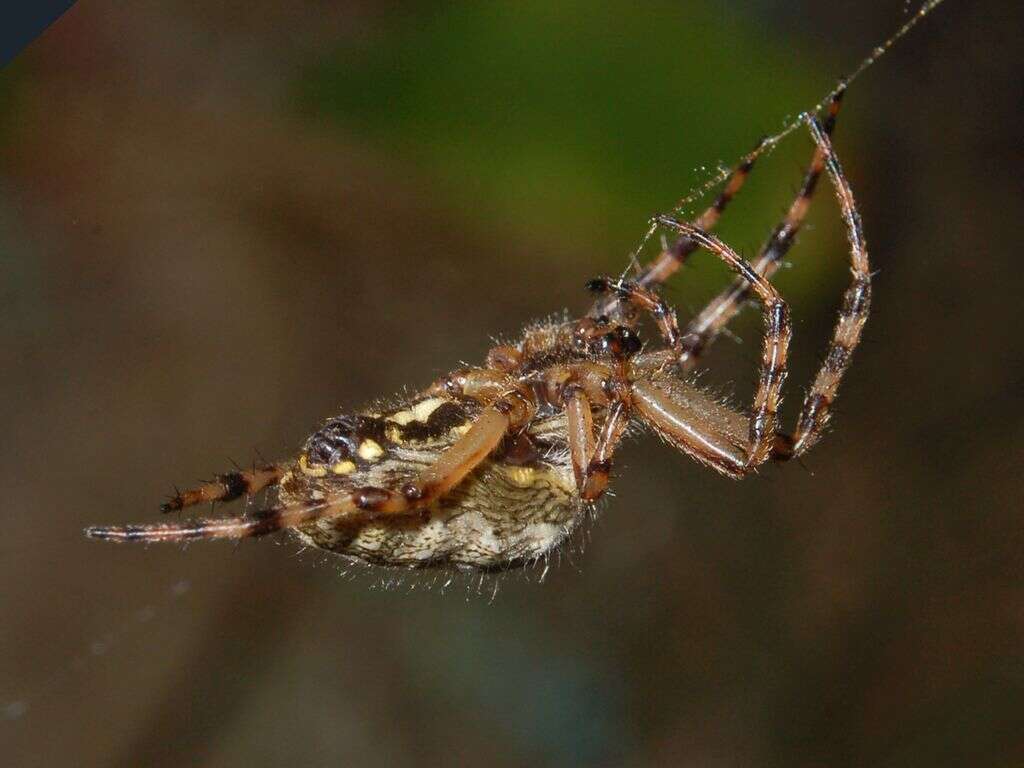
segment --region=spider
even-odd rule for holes
[[[769,460],[784,461],[803,455],[819,439],[869,312],[871,276],[860,217],[830,139],[844,92],[838,90],[823,119],[803,116],[814,142],[814,154],[796,198],[752,264],[709,232],[744,183],[763,143],[735,167],[714,203],[691,223],[660,215],[654,220],[677,237],[631,279],[596,278],[586,285],[596,295],[592,309],[581,319],[543,322],[526,328],[519,342],[492,347],[483,365],[454,371],[410,398],[327,420],[294,459],[215,476],[215,480],[175,496],[161,508],[168,513],[203,502],[229,501],[271,487],[266,507],[237,516],[158,524],[87,528],[86,535],[95,539],[150,542],[245,538],[291,529],[306,544],[371,564],[412,567],[449,565],[466,570],[500,570],[538,561],[566,541],[607,489],[616,445],[634,428],[646,427],[673,447],[728,477],[740,478]],[[829,175],[848,232],[852,274],[827,351],[791,433],[780,429],[777,416],[791,335],[789,306],[769,280],[796,238],[822,173]],[[739,412],[701,389],[688,377],[703,353],[751,296],[763,307],[764,338],[759,380],[749,413]],[[699,248],[721,259],[736,275],[735,280],[683,329],[657,290]],[[662,343],[649,346],[642,343],[638,326],[645,315],[652,319]]]

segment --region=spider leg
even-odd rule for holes
[[[623,400],[614,400],[609,404],[607,416],[599,434],[595,440],[593,415],[590,399],[582,387],[571,384],[565,388],[564,401],[567,418],[568,440],[572,465],[580,497],[586,501],[595,501],[603,494],[608,485],[611,468],[611,457],[629,422],[629,411]]]
[[[629,410],[624,401],[618,400],[610,403],[604,424],[596,442],[593,453],[587,466],[585,482],[581,490],[581,497],[587,501],[594,501],[602,495],[608,486],[611,467],[611,458],[629,423]]]
[[[213,519],[200,519],[167,524],[92,527],[85,529],[85,535],[90,538],[113,541],[176,542],[200,539],[237,539],[261,536],[313,521],[320,518],[359,512],[352,500],[348,496],[308,505],[276,506],[261,510],[244,517]]]
[[[683,264],[688,256],[698,249],[699,245],[685,235],[679,237],[672,246],[664,250],[643,268],[635,278],[637,284],[645,288],[656,288],[668,280]],[[755,161],[764,146],[763,138],[749,154],[744,157],[731,172],[722,190],[711,205],[694,221],[694,225],[703,230],[712,230],[726,208],[743,186],[753,167]],[[608,296],[596,300],[589,314],[592,317],[612,314],[617,304],[615,296]]]
[[[563,398],[566,415],[569,451],[577,488],[581,494],[586,483],[588,467],[594,452],[595,443],[594,424],[591,403],[584,390],[577,385],[568,385],[564,391]]]
[[[683,340],[677,359],[681,372],[685,374],[692,370],[701,356],[733,318],[738,314],[750,297],[752,285],[743,278],[737,278],[732,284],[710,302],[687,326],[682,335]],[[826,163],[826,153],[820,144],[816,144],[810,165],[805,174],[799,192],[791,204],[783,220],[778,224],[761,250],[754,266],[755,272],[769,279],[777,270],[793,243],[809,210],[812,198]],[[823,133],[828,137],[832,133],[841,104],[844,91],[840,89],[834,96],[822,127]]]
[[[675,397],[649,382],[634,383],[634,406],[643,419],[667,437],[725,473],[738,476],[770,457],[782,461],[805,453],[821,436],[839,387],[860,338],[870,307],[871,273],[862,224],[851,189],[829,139],[827,128],[811,117],[807,118],[808,126],[836,194],[846,227],[850,250],[852,280],[846,292],[825,357],[808,392],[793,434],[772,433],[785,366],[790,330],[786,305],[763,276],[755,273],[721,241],[686,224],[662,217],[660,221],[690,235],[729,264],[765,305],[766,335],[762,367],[746,449],[740,451],[734,423],[724,409],[681,407]],[[701,418],[711,412],[714,418]]]
[[[243,470],[216,475],[213,481],[182,492],[176,491],[174,496],[167,502],[161,505],[161,511],[166,512],[176,511],[204,502],[231,501],[245,495],[252,495],[267,487],[277,485],[287,470],[281,465],[271,464],[255,467],[251,470]]]
[[[759,380],[753,403],[749,426],[748,447],[741,471],[746,471],[764,462],[771,452],[775,438],[777,414],[781,387],[786,375],[786,368],[791,329],[788,305],[771,283],[755,272],[753,266],[722,241],[689,223],[679,222],[667,216],[659,216],[658,221],[693,239],[701,247],[716,255],[744,280],[750,282],[753,291],[762,304],[765,332]]]
[[[852,191],[831,144],[826,128],[812,118],[808,118],[808,126],[819,150],[825,159],[825,166],[833,186],[846,227],[850,250],[852,281],[845,293],[834,330],[823,361],[807,394],[794,433],[778,435],[773,457],[781,461],[803,454],[819,439],[828,420],[830,409],[854,351],[859,342],[870,309],[871,277],[869,261],[861,220]]]
[[[635,381],[632,388],[633,407],[643,422],[673,446],[699,461],[730,477],[739,478],[746,472],[749,418],[715,400],[707,394],[675,377],[668,379]]]

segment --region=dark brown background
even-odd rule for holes
[[[817,98],[905,18],[900,0],[851,13],[836,3],[752,3],[721,16],[721,4],[371,3],[80,2],[0,74],[0,317],[3,493],[0,587],[0,740],[6,765],[425,765],[448,761],[484,765],[1010,765],[1024,761],[1024,526],[1021,519],[1024,359],[1019,327],[1021,238],[1019,4],[951,0],[852,88],[836,141],[859,198],[878,275],[874,312],[839,403],[834,431],[805,462],[729,483],[647,439],[624,449],[612,499],[584,548],[537,584],[537,573],[474,586],[458,580],[445,593],[422,576],[388,590],[374,573],[341,578],[338,565],[284,541],[141,548],[84,542],[79,529],[100,522],[156,520],[160,495],[238,460],[290,454],[322,418],[483,356],[489,339],[562,307],[582,311],[586,277],[620,269],[650,213],[667,209],[720,159],[728,162]],[[798,352],[787,405],[790,417],[830,327],[846,270],[834,203],[824,194],[780,284],[794,301]],[[795,189],[810,142],[796,134],[758,170],[723,234],[750,254]],[[757,315],[751,311],[711,355],[711,381],[749,392],[757,356]],[[667,293],[685,314],[701,304],[725,276],[698,262]]]

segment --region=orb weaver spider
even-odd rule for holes
[[[414,396],[355,414],[331,418],[309,439],[295,459],[216,476],[214,481],[176,495],[162,509],[173,512],[202,502],[229,501],[271,487],[269,506],[239,516],[164,524],[92,527],[85,532],[92,539],[153,542],[254,537],[290,529],[306,544],[371,564],[413,567],[447,565],[474,570],[506,569],[539,560],[564,542],[606,490],[616,445],[635,427],[646,427],[677,449],[726,476],[740,478],[769,460],[784,461],[803,455],[819,439],[869,312],[871,276],[860,216],[830,139],[841,101],[842,88],[833,97],[824,121],[804,116],[816,148],[798,194],[752,264],[709,232],[743,184],[763,143],[734,169],[714,203],[692,223],[661,215],[655,220],[678,238],[631,280],[601,277],[587,283],[597,296],[590,312],[580,319],[546,322],[527,327],[518,343],[492,347],[483,365],[455,371]],[[811,385],[792,433],[779,429],[777,414],[791,334],[789,306],[769,281],[800,230],[821,173],[829,175],[848,233],[852,273],[827,352]],[[765,330],[759,380],[749,415],[733,409],[687,379],[703,352],[752,296],[762,305]],[[719,257],[736,275],[733,283],[682,329],[657,289],[699,248]],[[637,327],[643,314],[651,317],[663,343],[655,350],[642,343]]]

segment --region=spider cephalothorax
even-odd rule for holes
[[[290,528],[307,544],[372,563],[402,566],[452,565],[482,569],[506,568],[537,560],[564,542],[607,488],[615,448],[632,425],[646,427],[689,456],[730,477],[741,477],[768,460],[787,460],[808,450],[820,435],[869,311],[870,275],[866,248],[853,196],[829,141],[842,93],[834,98],[824,123],[807,119],[816,150],[797,198],[752,264],[708,232],[751,171],[752,158],[739,165],[712,206],[692,224],[661,216],[657,223],[675,232],[678,239],[630,281],[598,277],[587,285],[597,296],[591,312],[581,319],[542,323],[528,328],[516,343],[493,347],[483,365],[453,372],[420,393],[390,405],[328,419],[293,460],[217,476],[215,481],[175,496],[164,508],[169,512],[204,501],[227,500],[275,487],[276,504],[236,517],[157,525],[90,528],[86,534],[100,539],[155,541],[250,537]],[[805,218],[816,183],[824,171],[830,177],[848,230],[852,275],[829,347],[792,432],[781,430],[777,417],[791,333],[788,306],[769,281]],[[687,377],[703,352],[750,297],[762,304],[765,331],[760,376],[750,412],[737,411],[700,389]],[[674,313],[656,290],[698,248],[716,255],[736,273],[736,281],[681,330]],[[642,345],[636,327],[646,314],[657,328],[662,344]]]

